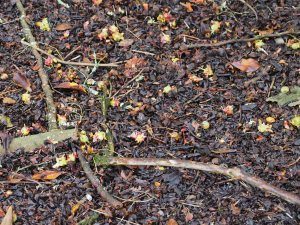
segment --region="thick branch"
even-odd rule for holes
[[[262,39],[270,38],[279,37],[287,35],[299,35],[300,33],[300,31],[286,31],[286,32],[270,34],[262,35],[257,36],[252,38],[236,39],[232,39],[215,43],[198,43],[185,46],[183,46],[184,49],[188,49],[204,47],[217,47],[229,44],[236,43],[245,42],[249,42]]]
[[[43,63],[42,58],[39,53],[35,48],[32,48],[32,52],[36,59],[39,67],[38,73],[40,78],[42,82],[42,87],[43,91],[45,94],[45,98],[47,106],[47,114],[49,130],[52,130],[57,129],[56,110],[56,108],[53,100],[53,96],[51,88],[49,84],[49,79],[43,67]],[[16,0],[16,4],[19,11],[21,15],[20,19],[24,34],[27,40],[34,46],[38,48],[35,39],[32,34],[30,28],[25,19],[26,17],[26,13],[24,8],[20,0]]]
[[[248,174],[240,169],[236,167],[232,168],[227,168],[220,166],[212,164],[192,161],[188,160],[161,159],[151,158],[127,158],[113,157],[108,160],[107,165],[116,165],[139,166],[161,166],[182,168],[198,170],[214,173],[225,175],[235,179],[243,181],[266,192],[270,193],[283,199],[293,204],[300,205],[300,197],[294,194],[280,189],[266,182],[261,179],[254,176]]]
[[[113,206],[113,207],[118,208],[122,207],[122,203],[117,200],[110,195],[103,187],[101,184],[100,180],[94,175],[88,163],[84,157],[80,150],[78,152],[77,150],[78,157],[82,167],[86,175],[96,189],[99,195],[106,201]]]

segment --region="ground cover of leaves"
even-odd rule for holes
[[[53,55],[65,57],[73,50],[78,48],[67,60],[94,62],[95,57],[103,63],[129,60],[116,68],[99,68],[88,77],[89,72],[85,67],[58,66],[45,56],[45,66],[53,87],[64,82],[75,82],[81,85],[85,84],[95,91],[100,91],[102,81],[107,81],[115,100],[108,112],[107,120],[113,133],[117,155],[129,157],[163,157],[185,159],[240,167],[283,189],[299,194],[299,130],[289,122],[299,111],[299,107],[280,106],[265,100],[269,97],[278,94],[283,86],[300,86],[299,69],[299,51],[288,46],[298,37],[285,36],[280,39],[263,40],[264,45],[259,48],[259,43],[236,43],[214,48],[186,49],[187,44],[249,37],[266,32],[282,32],[291,29],[299,29],[299,10],[296,6],[296,1],[248,1],[258,12],[258,21],[247,6],[239,1],[227,1],[227,6],[222,8],[221,1],[117,1],[104,0],[98,7],[91,1],[74,0],[64,2],[69,4],[70,8],[49,0],[24,2],[32,31],[41,48],[52,51]],[[63,154],[72,153],[71,141],[55,145],[49,144],[31,154],[20,151],[3,157],[0,172],[0,217],[4,216],[6,210],[12,204],[17,217],[15,224],[75,224],[90,215],[95,210],[100,211],[98,224],[165,224],[173,219],[179,224],[296,224],[300,221],[299,208],[255,189],[241,182],[229,180],[222,176],[182,169],[121,167],[93,168],[109,192],[124,201],[124,209],[114,210],[101,200],[85,176],[78,162],[57,169],[63,173],[57,178],[46,182],[29,180],[12,177],[13,172],[29,177],[42,170],[53,170],[55,159]],[[13,125],[8,131],[13,135],[21,135],[19,131],[26,124],[32,134],[47,131],[47,121],[41,85],[30,48],[20,44],[23,34],[19,21],[0,25],[0,96],[1,100],[0,113],[10,118]],[[89,134],[101,130],[102,116],[99,97],[90,91],[55,89],[54,98],[59,115],[66,117],[69,124],[81,120],[79,128]],[[21,97],[26,91],[12,82],[15,73],[25,73],[31,84],[30,103],[26,104]],[[19,13],[10,1],[4,1],[0,10],[0,17],[4,22],[17,20]],[[231,63],[248,58],[255,59],[260,65],[253,73],[245,73],[234,67]],[[260,121],[266,123],[266,117],[273,117],[272,132],[261,133],[257,128]],[[106,143],[91,140],[85,150],[101,152]],[[139,143],[128,136],[140,131],[146,137]],[[50,31],[43,30],[35,23],[48,19]],[[80,204],[79,209],[73,206],[87,195],[92,197]],[[113,24],[119,29],[115,34],[110,30]],[[209,122],[209,129],[203,129],[203,121]],[[3,104],[4,97],[16,100]],[[1,122],[1,131],[8,128]],[[104,28],[110,29],[107,37]],[[92,167],[93,163],[91,153],[89,157]],[[79,141],[72,141],[76,145],[80,145]]]

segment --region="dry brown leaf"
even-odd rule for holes
[[[125,68],[124,75],[128,77],[130,77],[134,75],[135,73],[140,71],[141,69],[142,68],[147,65],[147,63],[143,58],[139,58],[135,56],[131,59],[127,60],[126,65],[125,63]]]
[[[8,97],[4,97],[3,100],[3,104],[15,104],[16,102],[17,101],[12,98]]]
[[[72,28],[71,24],[67,23],[61,23],[57,25],[55,29],[58,31],[64,31],[68,30]]]
[[[192,4],[189,2],[185,2],[187,3],[180,3],[181,5],[185,7],[187,12],[193,12]]]
[[[55,86],[54,88],[61,89],[65,89],[74,90],[86,93],[86,91],[84,87],[74,82],[64,82],[62,83],[61,83]]]
[[[125,39],[119,42],[119,46],[123,47],[127,47],[133,44],[134,40],[132,39]]]
[[[37,180],[51,180],[55,179],[63,173],[59,171],[53,171],[47,170],[45,171],[41,171],[37,173],[32,176],[32,179]]]
[[[178,225],[177,221],[174,219],[172,218],[168,220],[166,224],[167,225]]]
[[[204,5],[206,2],[206,0],[191,0],[190,2],[201,5]]]
[[[256,70],[260,68],[259,62],[254,59],[250,58],[248,59],[241,59],[240,61],[236,61],[232,63],[233,66],[237,68],[243,72],[247,72],[247,73],[256,71]]]
[[[1,225],[13,225],[13,208],[14,207],[10,206],[7,211],[6,214],[1,223]]]
[[[93,4],[97,6],[101,4],[103,0],[92,0]]]
[[[23,88],[27,91],[30,92],[32,91],[31,86],[31,84],[28,78],[23,74],[19,73],[15,73],[13,77],[13,81],[19,86]]]

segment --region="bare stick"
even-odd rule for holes
[[[244,0],[239,0],[240,2],[244,4],[249,8],[251,9],[249,10],[252,10],[255,15],[256,19],[257,20],[258,20],[258,16],[256,10],[248,3]]]
[[[300,31],[286,31],[286,32],[270,34],[262,35],[251,38],[239,39],[232,39],[215,43],[200,43],[183,46],[184,49],[188,49],[204,47],[217,47],[229,44],[243,42],[248,42],[257,40],[262,39],[270,38],[275,37],[279,37],[287,35],[299,35],[300,33]]]
[[[122,207],[122,203],[117,200],[110,195],[103,187],[100,182],[100,181],[93,173],[88,163],[84,157],[80,150],[78,152],[77,150],[78,157],[82,167],[86,175],[96,189],[99,195],[106,201],[113,206],[113,207],[118,208]]]
[[[248,174],[240,169],[236,167],[232,168],[227,168],[209,163],[205,163],[187,160],[164,159],[148,158],[126,158],[114,157],[109,159],[106,163],[108,165],[115,165],[138,166],[161,166],[182,168],[198,170],[214,173],[225,175],[235,179],[243,181],[249,184],[266,192],[274,195],[283,199],[288,202],[296,205],[300,205],[300,197],[294,194],[281,189],[274,186],[268,183],[257,177]]]
[[[79,66],[88,66],[93,67],[97,66],[102,67],[118,67],[118,63],[105,63],[107,64],[101,63],[96,63],[98,64],[93,63],[75,62],[70,61],[66,61],[62,60],[51,54],[41,49],[34,43],[30,43],[23,41],[21,41],[21,43],[27,46],[29,46],[33,48],[35,50],[41,52],[41,53],[50,57],[58,62],[62,64],[68,65]]]
[[[43,67],[43,62],[41,57],[38,51],[34,48],[32,48],[32,52],[36,59],[39,67],[38,73],[40,78],[42,82],[42,87],[43,91],[45,94],[45,98],[47,106],[47,114],[49,130],[52,130],[57,129],[56,110],[56,108],[53,100],[53,96],[51,88],[49,84],[49,79]],[[16,4],[19,11],[21,15],[20,19],[21,25],[22,25],[24,34],[26,38],[31,44],[37,48],[38,48],[35,39],[32,34],[30,28],[25,19],[26,17],[26,13],[24,8],[20,0],[16,0]]]

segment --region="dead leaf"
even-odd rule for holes
[[[17,101],[12,98],[8,97],[4,97],[3,100],[3,104],[15,104],[16,102]]]
[[[241,212],[240,208],[238,208],[235,204],[231,204],[231,210],[233,215],[239,215]]]
[[[131,59],[127,60],[126,65],[125,63],[125,68],[124,75],[128,77],[132,77],[135,73],[140,71],[141,69],[147,65],[147,63],[143,58],[139,58],[135,56]]]
[[[55,29],[58,31],[64,31],[68,30],[72,28],[71,24],[67,23],[61,23],[57,25]]]
[[[259,62],[254,59],[250,58],[248,59],[241,59],[240,61],[236,61],[232,63],[233,66],[237,68],[243,72],[247,72],[248,73],[253,72],[260,68]]]
[[[92,0],[93,4],[97,6],[101,4],[103,0]]]
[[[191,2],[196,4],[203,5],[206,3],[206,0],[191,0]]]
[[[54,87],[54,88],[61,89],[66,89],[75,90],[86,93],[86,91],[84,87],[74,82],[64,82],[59,84],[55,86]]]
[[[24,74],[20,73],[15,73],[13,77],[13,81],[16,82],[17,85],[23,88],[27,91],[30,92],[32,91],[31,86],[31,84],[29,80]]]
[[[46,171],[41,171],[37,173],[32,176],[32,179],[37,180],[51,180],[55,179],[63,173],[59,171],[55,171],[45,170]]]
[[[167,225],[178,225],[177,221],[174,219],[172,218],[168,220],[166,224]]]
[[[1,223],[1,225],[13,225],[13,208],[14,207],[10,206],[7,211],[6,214]]]
[[[193,12],[192,4],[190,2],[182,3],[180,2],[181,5],[184,6],[187,12]]]
[[[125,39],[119,42],[119,46],[123,47],[127,47],[133,44],[134,40],[132,39]]]

